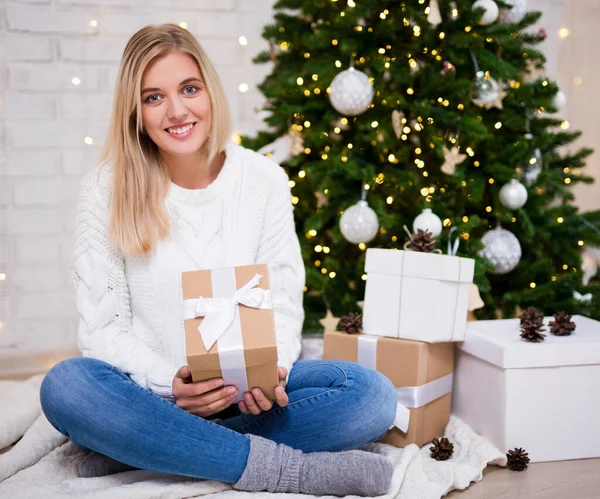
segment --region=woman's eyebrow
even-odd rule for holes
[[[191,77],[184,80],[179,84],[180,86],[184,85],[193,81],[196,81],[200,83],[204,83],[200,78],[196,77]],[[161,90],[158,88],[152,87],[154,88],[146,88],[141,91],[142,95],[147,92],[153,92]]]

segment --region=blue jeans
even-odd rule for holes
[[[376,371],[347,361],[300,360],[292,368],[286,389],[290,403],[283,408],[275,404],[272,409],[259,415],[241,414],[236,404],[213,416],[224,420],[218,423],[196,416],[134,383],[130,377],[114,366],[97,359],[78,357],[60,362],[47,373],[41,385],[40,398],[43,411],[50,423],[61,433],[78,445],[93,450],[134,467],[166,473],[233,483],[239,480],[245,468],[250,448],[250,441],[244,434],[258,435],[306,452],[354,449],[383,437],[395,417],[397,396],[392,382]]]

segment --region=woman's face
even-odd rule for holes
[[[183,156],[195,154],[203,147],[211,130],[212,116],[210,100],[203,80],[195,60],[189,55],[176,51],[156,59],[149,64],[144,72],[141,83],[142,121],[148,135],[157,146],[162,155]]]

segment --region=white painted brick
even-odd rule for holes
[[[202,46],[207,53],[213,64],[228,65],[238,65],[242,63],[242,46],[239,45],[237,38],[234,40],[223,40],[211,38],[204,39],[199,39]]]
[[[0,207],[7,207],[10,203],[10,192],[6,189],[4,188],[0,190]]]
[[[62,351],[67,355],[77,351],[76,340],[76,332],[72,324],[74,320],[67,317],[49,321],[37,319],[21,320],[8,322],[0,335],[0,348],[22,351],[28,360],[38,361],[38,353],[45,349],[48,353],[39,359],[39,364],[35,364],[35,368],[49,369],[58,361],[63,358]],[[14,361],[19,363],[13,370],[18,372],[23,368],[24,361],[20,359]],[[5,357],[2,367],[10,369],[11,361]],[[27,352],[30,348],[34,352]],[[0,352],[1,357],[4,352]]]
[[[6,61],[25,61],[50,62],[53,57],[53,42],[51,37],[45,36],[37,36],[29,34],[22,34],[8,33],[3,36],[4,48],[3,55]]]
[[[74,292],[62,291],[64,292],[40,293],[29,293],[25,295],[16,296],[16,315],[18,319],[61,317],[73,315],[75,304]]]
[[[105,10],[102,15],[99,21],[99,26],[102,32],[111,35],[125,35],[129,37],[144,26],[151,24],[158,24],[167,22],[164,17],[164,13],[156,11],[145,11],[125,12],[113,10]]]
[[[239,35],[238,17],[235,13],[231,13],[203,12],[205,13],[195,14],[191,13],[189,16],[185,16],[182,20],[191,19],[195,19],[193,25],[190,21],[186,21],[188,24],[188,29],[192,29],[193,34],[201,41],[208,37],[213,37],[232,38],[237,42]],[[236,44],[239,46],[239,42]]]
[[[39,205],[74,204],[76,201],[79,188],[79,181],[63,179],[41,179],[39,180],[30,180],[17,183],[14,188],[14,204],[18,207],[23,207]]]
[[[73,149],[63,149],[63,165],[62,170],[65,175],[72,175],[79,178],[86,172],[90,170],[93,166],[97,164],[102,148],[93,146],[89,147],[84,147]]]
[[[14,91],[7,91],[4,93],[5,115],[8,120],[52,119],[56,116],[55,105],[55,100],[54,96],[46,94],[27,94]]]
[[[17,239],[15,247],[16,262],[19,264],[26,263],[48,263],[62,261],[62,246],[66,244],[64,236],[60,235],[44,237],[29,237],[21,239]]]
[[[63,216],[61,212],[57,210],[41,209],[18,209],[11,212],[9,216],[0,212],[0,216],[5,216],[7,220],[6,227],[6,231],[11,234],[31,234],[35,235],[56,233],[62,229]]]
[[[3,175],[38,176],[54,175],[59,172],[60,164],[60,155],[58,151],[42,151],[36,152],[17,150],[11,150],[9,161],[6,164]]]
[[[4,281],[0,281],[0,321],[3,321],[11,317],[10,308],[10,298],[5,290],[8,285],[8,278]]]
[[[266,12],[271,11],[274,4],[276,0],[252,0],[250,1],[244,0],[238,2],[237,7],[237,12],[247,13]]]
[[[95,18],[92,12],[73,9],[65,10],[55,10],[49,7],[36,6],[36,7],[13,5],[6,6],[6,24],[9,32],[15,31],[33,33],[82,34],[88,33],[92,34],[97,32],[97,28],[90,26],[89,21]]]
[[[35,5],[51,4],[53,0],[13,0],[13,3],[22,4],[37,4]]]
[[[60,59],[69,62],[83,62],[87,63],[94,62],[99,62],[118,63],[125,47],[127,39],[122,37],[118,37],[112,38],[105,37],[98,39],[88,39],[60,38],[58,49]]]
[[[97,7],[102,8],[110,6],[123,7],[131,7],[144,6],[147,4],[147,0],[56,0],[56,4],[67,6],[72,6],[83,5],[87,7]]]
[[[64,279],[61,266],[56,265],[52,266],[42,266],[28,267],[20,266],[12,273],[13,288],[18,292],[67,291],[68,286]]]
[[[172,9],[191,9],[205,11],[233,11],[235,8],[235,0],[221,0],[217,1],[213,0],[152,0],[152,5],[159,8]],[[243,2],[254,1],[252,0],[243,0]]]
[[[8,127],[8,142],[14,147],[32,147],[39,148],[52,147],[56,148],[69,147],[77,147],[85,144],[84,140],[86,136],[91,137],[97,145],[103,142],[108,124],[94,121],[92,116],[89,121],[49,122],[18,123],[18,122],[9,123]],[[31,143],[34,136],[36,141]]]
[[[113,95],[107,92],[105,93],[98,92],[96,93],[73,93],[63,94],[60,99],[60,118],[68,120],[80,120],[91,119],[107,122],[109,121],[112,104]]]
[[[8,88],[15,90],[68,90],[76,92],[94,91],[99,88],[105,72],[104,68],[62,63],[50,66],[46,65],[26,64],[13,64],[7,65],[8,75]],[[74,77],[78,77],[82,80],[80,85],[76,86],[71,82]]]
[[[11,251],[11,245],[9,241],[4,236],[4,238],[0,240],[0,265],[4,265],[9,263],[10,259]]]

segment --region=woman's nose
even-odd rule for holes
[[[168,114],[168,118],[172,120],[180,120],[187,115],[187,109],[183,101],[179,98],[173,98],[169,100]]]

